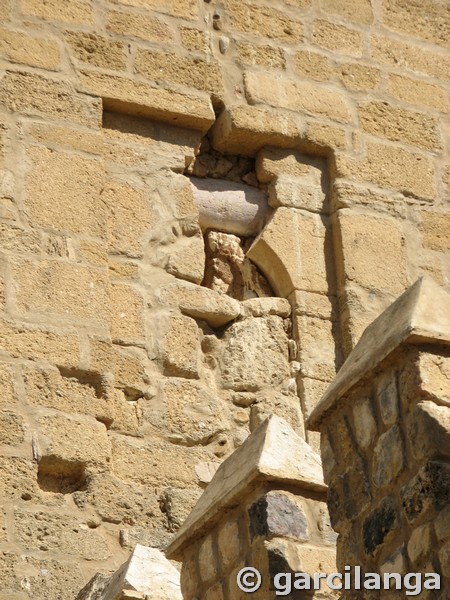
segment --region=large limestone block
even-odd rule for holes
[[[221,327],[233,320],[240,314],[240,307],[239,302],[223,293],[187,283],[178,282],[167,286],[161,291],[161,299],[164,304],[168,304],[174,306],[178,306],[182,313],[196,319],[204,320],[212,327]]]
[[[214,114],[209,96],[193,92],[188,94],[156,87],[130,78],[85,71],[80,74],[80,89],[84,92],[102,97],[104,108],[116,112],[121,112],[158,120],[171,124],[206,132],[214,121]]]
[[[277,316],[269,316],[256,319],[249,318],[232,324],[227,330],[223,338],[223,350],[220,359],[220,366],[222,374],[222,385],[227,389],[232,389],[238,391],[253,391],[258,390],[265,386],[273,386],[278,384],[289,377],[288,350],[288,339],[283,327],[283,320]]]
[[[137,544],[129,560],[115,573],[106,582],[103,576],[96,576],[78,595],[76,600],[123,600],[127,598],[135,598],[145,600],[182,600],[180,587],[179,574],[175,567],[169,562],[159,550]]]
[[[256,239],[246,254],[264,273],[279,296],[286,297],[295,289],[300,289],[312,292],[329,293],[327,277],[326,255],[331,251],[325,236],[326,230],[323,217],[309,212],[289,208],[279,207],[262,232]]]
[[[320,457],[291,428],[281,417],[272,416],[265,420],[232,455],[223,462],[189,516],[168,548],[167,555],[171,558],[178,558],[193,539],[197,539],[205,531],[210,530],[214,523],[223,515],[223,511],[237,505],[242,498],[260,482],[265,481],[289,484],[309,490],[324,491],[326,487],[323,481]]]

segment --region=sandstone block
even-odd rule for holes
[[[170,487],[163,491],[159,499],[160,507],[165,514],[166,524],[167,528],[172,532],[178,530],[186,519],[192,510],[201,495],[201,491],[198,487],[190,489],[181,489]]]
[[[441,149],[441,142],[438,130],[438,124],[436,119],[427,115],[392,106],[385,102],[373,101],[359,106],[359,120],[363,129],[371,134],[380,136],[390,140],[410,144],[417,147],[435,151]]]
[[[441,541],[445,539],[450,538],[450,505],[449,505],[441,511],[434,521],[434,527],[438,540]]]
[[[300,371],[303,376],[330,382],[334,377],[336,373],[336,365],[337,361],[335,340],[336,334],[336,325],[330,321],[318,318],[297,315],[294,320],[294,339],[297,340],[299,347],[298,359],[301,365]]]
[[[133,79],[92,72],[80,72],[80,90],[103,98],[103,105],[105,109],[163,121],[170,124],[206,132],[212,124],[214,119],[214,114],[209,98],[194,92],[189,94],[153,87],[145,83],[137,82]]]
[[[193,87],[198,90],[204,90],[221,94],[223,87],[221,69],[217,63],[210,61],[206,61],[199,59],[189,59],[173,54],[169,54],[146,50],[138,50],[135,60],[135,68],[136,72],[145,77],[157,81],[166,81]]]
[[[98,127],[101,120],[101,104],[99,100],[80,96],[76,94],[69,83],[53,80],[34,73],[7,71],[3,77],[0,89],[0,100],[9,111],[38,115],[47,115],[58,120],[72,121],[93,127]]]
[[[380,503],[365,520],[363,524],[363,541],[366,552],[373,555],[375,551],[398,526],[398,518],[395,505],[393,498],[390,496],[383,499]]]
[[[60,50],[56,41],[52,38],[48,39],[34,36],[25,33],[3,29],[0,32],[0,54],[13,63],[17,63],[50,70],[58,70],[60,65]]]
[[[2,435],[0,443],[5,445],[14,446],[24,441],[25,433],[23,418],[13,412],[2,410],[0,413],[0,430],[2,431]]]
[[[333,14],[355,23],[369,25],[373,20],[373,14],[370,0],[320,0],[320,8],[327,14]]]
[[[450,490],[450,467],[448,463],[437,461],[430,461],[420,469],[416,476],[407,483],[400,491],[400,497],[405,515],[409,523],[413,524],[420,518],[433,515],[435,511],[441,511],[448,505],[448,501]]]
[[[425,40],[435,44],[446,46],[450,35],[450,12],[447,3],[438,3],[431,0],[425,0],[418,5],[412,5],[404,0],[384,0],[382,7],[382,19],[385,25],[390,29],[402,34]]]
[[[134,438],[122,436],[114,436],[112,440],[112,471],[115,476],[129,483],[135,483],[152,488],[158,488],[171,486],[181,488],[189,488],[196,479],[194,465],[201,460],[211,460],[212,456],[204,447],[186,447],[160,440],[141,440]]]
[[[281,69],[285,69],[285,58],[283,49],[266,45],[256,45],[252,43],[243,41],[238,41],[236,44],[236,49],[239,61],[245,65],[255,66],[255,65]]]
[[[271,491],[251,505],[247,512],[249,520],[250,538],[252,542],[257,536],[262,536],[268,539],[276,537],[290,538],[304,542],[310,540],[310,535],[308,519],[301,501],[298,496],[284,491]]]
[[[164,374],[170,376],[192,378],[196,379],[199,378],[200,344],[200,338],[198,326],[192,318],[185,316],[172,315],[161,325],[161,333],[159,337],[159,352]]]
[[[0,321],[0,341],[3,349],[12,356],[35,360],[40,358],[58,365],[62,365],[71,367],[79,364],[79,340],[77,334],[70,332],[71,333],[48,331],[38,328],[18,327],[14,327],[5,321]]]
[[[81,557],[87,560],[104,560],[110,557],[110,551],[104,538],[99,532],[90,528],[87,523],[80,522],[77,518],[67,515],[59,515],[45,512],[41,510],[30,512],[17,509],[15,516],[15,534],[19,542],[26,544],[27,549],[52,552]]]
[[[154,427],[166,429],[168,438],[174,442],[189,446],[196,444],[205,444],[224,429],[221,417],[218,401],[206,388],[196,382],[171,378],[164,380],[160,397],[153,400],[153,405],[144,411],[144,419],[149,421]]]
[[[111,322],[111,333],[113,340],[142,345],[145,339],[144,320],[143,321],[144,304],[142,296],[137,290],[130,286],[123,284],[113,284],[111,287],[111,312],[110,316]]]
[[[220,361],[222,376],[222,385],[227,389],[232,389],[238,391],[254,391],[260,389],[266,385],[276,385],[289,377],[288,360],[288,340],[283,328],[282,318],[275,316],[270,316],[257,319],[247,319],[232,324],[227,330],[223,338],[224,344]]]
[[[306,419],[320,400],[323,394],[329,385],[329,382],[311,378],[302,375],[298,375],[297,380],[298,391],[302,404],[302,408],[304,412],[304,416]],[[308,433],[308,443],[309,441],[309,437],[310,433]]]
[[[189,20],[194,20],[198,17],[199,11],[199,6],[196,0],[119,0],[114,0],[115,3],[136,7],[154,10],[154,11]]]
[[[341,248],[345,278],[368,289],[374,289],[390,293],[395,296],[403,292],[408,285],[407,270],[406,271],[407,259],[405,245],[405,237],[400,227],[395,221],[388,218],[381,218],[369,215],[357,214],[347,209],[338,211],[337,219],[340,230]],[[378,258],[381,245],[383,249],[383,262]]]
[[[450,212],[440,213],[434,213],[426,211],[422,211],[420,229],[422,233],[422,242],[424,246],[433,250],[445,252],[450,250]]]
[[[75,595],[83,585],[85,581],[81,568],[76,564],[73,558],[64,560],[57,560],[53,558],[45,559],[39,558],[32,556],[24,556],[19,558],[14,565],[14,569],[17,579],[17,588],[11,587],[12,589],[23,590],[21,583],[25,580],[27,581],[28,597],[39,598],[44,598],[47,600],[58,600],[66,595],[70,597],[75,597]],[[7,600],[15,597],[8,594]],[[20,595],[16,598],[22,600],[22,596]],[[96,543],[93,547],[99,548]]]
[[[297,178],[292,179],[287,177],[282,176],[271,182],[268,189],[269,201],[270,206],[276,208],[280,206],[303,209],[315,212],[326,212],[328,207],[324,205],[327,203],[325,194],[320,186],[311,186],[307,184],[303,184],[303,181]]]
[[[277,177],[283,177],[295,179],[300,179],[302,182],[321,187],[322,182],[323,173],[325,166],[320,159],[314,159],[292,150],[270,147],[265,147],[258,153],[256,163],[256,172],[259,181],[266,183]]]
[[[301,135],[302,129],[301,119],[291,114],[283,114],[276,110],[262,107],[236,105],[223,111],[216,121],[212,130],[213,147],[220,151],[252,155],[264,146],[269,145],[284,147],[292,147],[296,145],[298,139]]]
[[[307,114],[330,119],[345,123],[350,121],[351,119],[346,99],[340,91],[334,91],[311,82],[304,81],[300,83],[296,80],[286,78],[282,79],[274,75],[257,72],[247,71],[244,75],[245,91],[249,104],[267,104],[274,107],[278,107],[303,112]]]
[[[275,315],[286,318],[291,314],[291,307],[288,300],[282,298],[268,297],[266,298],[252,298],[241,302],[241,314],[246,317],[252,316],[255,317],[260,317],[270,315]]]
[[[426,49],[421,44],[415,44],[411,41],[402,41],[380,36],[374,36],[371,40],[371,56],[383,64],[391,65],[402,69],[402,76],[405,68],[409,70],[438,78],[445,78],[450,66],[450,58],[445,50],[439,51],[438,49],[434,50]]]
[[[233,320],[240,314],[240,305],[237,301],[222,293],[198,286],[197,285],[176,283],[164,288],[161,295],[161,299],[163,303],[173,306],[178,306],[182,313],[196,319],[205,320],[211,327],[221,327]]]
[[[99,194],[104,186],[104,167],[99,161],[64,152],[54,151],[48,148],[38,147],[30,147],[27,153],[33,165],[26,182],[26,205],[33,223],[60,231],[68,231],[98,237],[106,237],[107,209]]]
[[[313,42],[319,46],[328,50],[350,55],[358,57],[362,56],[362,37],[359,32],[324,20],[319,20],[314,22],[312,33]]]
[[[247,255],[264,273],[279,296],[287,297],[295,288],[312,292],[329,293],[326,272],[326,260],[324,252],[324,244],[327,255],[330,250],[325,239],[325,229],[323,220],[319,215],[286,207],[276,208],[274,215],[248,251]]]
[[[327,156],[336,149],[347,148],[347,137],[345,129],[336,125],[333,123],[324,124],[307,120],[306,123],[305,146],[312,153]]]
[[[335,296],[329,296],[312,292],[296,290],[289,296],[289,301],[293,309],[294,314],[310,316],[311,317],[326,319],[334,322],[337,321],[337,300]]]
[[[39,491],[37,483],[37,465],[35,461],[22,458],[5,456],[0,458],[0,489],[2,497],[6,499],[17,500],[20,498],[37,498]]]
[[[449,103],[446,91],[443,87],[426,82],[419,79],[396,74],[390,74],[388,81],[390,94],[395,98],[408,104],[414,104],[420,107],[431,108],[444,112],[448,110]]]
[[[445,354],[440,355],[426,352],[421,352],[419,358],[419,366],[421,377],[420,385],[421,395],[431,399],[435,399],[438,403],[446,406],[450,406],[450,357]]]
[[[381,70],[372,66],[356,63],[344,63],[339,66],[339,76],[346,88],[353,91],[372,90],[377,88],[381,80]]]
[[[331,79],[333,75],[333,67],[328,57],[321,54],[309,51],[300,51],[295,54],[294,61],[294,69],[297,74],[301,76],[305,76],[320,81],[327,81]]]
[[[200,578],[205,583],[212,583],[218,579],[218,570],[217,557],[214,551],[213,544],[213,540],[211,535],[207,535],[200,545],[198,553],[199,567]]]
[[[125,52],[125,47],[123,43],[119,42],[97,34],[77,32],[68,32],[65,37],[67,45],[72,55],[79,61],[83,63],[88,63],[94,66],[106,69],[117,70],[124,69],[127,58]]]
[[[45,465],[49,472],[53,467],[56,474],[65,467],[65,463],[81,463],[102,464],[108,463],[110,459],[110,444],[107,434],[105,425],[90,417],[76,416],[64,416],[54,415],[39,418],[39,449],[41,457],[45,459]]]
[[[262,6],[258,4],[248,3],[243,3],[236,0],[232,0],[227,3],[227,17],[231,29],[238,32],[247,33],[261,37],[278,40],[283,40],[284,42],[297,44],[303,40],[303,30],[302,23],[297,19],[292,17],[288,17],[285,13],[269,6]]]
[[[86,0],[76,0],[68,4],[63,0],[53,0],[43,3],[38,0],[25,0],[21,4],[21,11],[24,15],[37,17],[43,19],[53,21],[58,21],[69,24],[90,24],[94,23],[94,10],[92,5]]]
[[[82,240],[79,241],[78,253],[81,260],[95,266],[104,266],[108,265],[108,256],[106,247],[104,243],[93,242]]]
[[[68,321],[78,324],[81,320],[93,323],[105,323],[109,316],[109,290],[106,274],[101,270],[92,267],[88,267],[51,260],[47,260],[36,263],[24,260],[15,264],[12,270],[12,274],[16,289],[16,301],[19,312],[23,314],[48,315],[58,316]]]
[[[150,205],[142,189],[126,184],[112,182],[102,190],[101,199],[107,207],[108,211],[107,227],[109,252],[136,258],[142,257],[143,251],[143,236],[151,227],[154,221]]]
[[[10,366],[5,364],[0,363],[0,389],[2,390],[0,396],[0,404],[6,405],[11,404],[15,404],[17,400],[14,387],[13,374]]]
[[[180,36],[182,45],[188,49],[188,50],[201,52],[206,54],[210,53],[211,39],[211,34],[200,29],[196,29],[189,27],[180,27]]]
[[[106,27],[107,31],[123,36],[131,36],[152,42],[168,42],[173,41],[173,33],[165,22],[158,18],[141,13],[128,12],[112,10],[107,12],[107,22]],[[171,3],[166,3],[167,7]]]

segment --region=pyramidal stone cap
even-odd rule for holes
[[[307,427],[311,430],[319,430],[322,421],[337,405],[340,399],[353,387],[366,377],[382,361],[402,344],[411,344],[434,343],[450,345],[450,294],[429,277],[423,277],[418,280],[366,328],[360,339],[331,384],[307,420]]]
[[[179,560],[185,547],[189,545],[191,540],[201,536],[219,520],[224,510],[234,507],[249,493],[254,489],[256,482],[276,482],[293,485],[299,488],[324,492],[328,488],[323,481],[321,459],[303,439],[299,437],[283,418],[272,415],[265,420],[247,439],[238,449],[221,464],[210,483],[166,551],[167,558]]]

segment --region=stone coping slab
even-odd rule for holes
[[[429,343],[450,344],[450,294],[429,277],[422,277],[409,288],[372,323],[366,329],[335,378],[307,420],[307,427],[311,430],[319,430],[321,422],[327,413],[334,408],[341,398],[392,352],[404,343],[413,344]]]
[[[235,507],[243,497],[254,489],[257,482],[276,482],[293,485],[304,489],[324,492],[327,488],[323,480],[321,460],[305,441],[297,435],[284,419],[273,415],[263,422],[232,455],[223,462],[194,508],[167,549],[166,554],[169,558],[177,560],[181,558],[183,549],[190,544],[191,540],[201,536],[219,520],[224,510]]]

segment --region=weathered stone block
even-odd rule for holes
[[[450,16],[447,4],[436,3],[431,0],[425,0],[418,6],[414,5],[412,6],[404,0],[384,0],[382,7],[382,18],[385,25],[390,29],[405,35],[411,35],[415,38],[423,39],[435,44],[446,46],[448,42],[448,37],[449,29],[448,25]]]
[[[87,463],[95,465],[108,463],[110,459],[110,444],[105,425],[90,417],[53,415],[39,418],[39,453],[42,461],[43,456],[49,471],[53,463],[56,474],[61,464],[64,468],[64,463]]]
[[[250,536],[251,540],[258,536],[263,536],[264,538],[283,537],[292,538],[301,541],[306,541],[310,539],[310,535],[308,519],[300,500],[292,494],[285,492],[272,491],[257,501],[248,509],[248,513],[250,528]]]
[[[219,530],[217,535],[218,555],[222,571],[226,571],[238,561],[243,550],[244,538],[240,536],[239,529],[239,523],[235,520],[227,520]]]
[[[53,80],[34,73],[14,71],[7,71],[2,80],[0,91],[0,100],[8,110],[23,113],[38,115],[47,115],[58,120],[72,121],[94,127],[98,127],[101,119],[101,101],[77,95],[70,84],[62,81]]]
[[[353,91],[372,90],[377,88],[381,80],[381,73],[380,69],[371,66],[358,63],[345,63],[340,66],[339,72],[339,76],[346,88]]]
[[[16,304],[19,313],[52,316],[58,316],[64,320],[78,324],[81,322],[103,324],[107,321],[109,314],[109,288],[106,274],[103,270],[54,260],[46,260],[34,263],[25,260],[14,264],[12,271],[12,275],[15,285]]]
[[[411,442],[410,446],[414,454],[419,460],[424,456],[442,453],[450,457],[450,407],[436,405],[434,402],[426,400],[419,403],[409,418],[407,425],[408,438]]]
[[[194,59],[190,59],[173,54],[160,53],[158,52],[138,49],[135,61],[135,68],[137,73],[149,79],[160,81],[162,80],[174,83],[178,83],[201,90],[222,94],[223,87],[222,74],[219,64],[211,60],[206,61],[198,58]]]
[[[372,400],[369,398],[362,398],[354,404],[353,411],[353,430],[356,440],[362,449],[367,449],[373,442],[377,433],[377,425],[376,420],[372,406]]]
[[[55,39],[37,37],[21,32],[4,29],[0,30],[0,54],[13,63],[18,63],[40,68],[52,70],[58,70],[60,63],[60,49]]]
[[[403,469],[405,463],[404,446],[401,432],[398,425],[394,425],[391,429],[379,437],[374,450],[373,463],[373,482],[379,487],[384,487],[396,479]]]
[[[439,213],[435,213],[424,211],[421,214],[422,221],[420,225],[420,229],[422,233],[422,240],[425,247],[438,251],[445,252],[450,250],[450,216],[449,212]]]
[[[33,223],[60,231],[79,233],[101,238],[106,237],[107,207],[99,195],[104,185],[104,168],[101,162],[76,155],[40,147],[29,147],[28,153],[33,165],[27,178],[26,193],[26,205]]]
[[[0,398],[0,404],[4,405],[13,404],[17,403],[17,399],[14,387],[13,374],[10,365],[0,363],[0,387],[1,391]]]
[[[303,77],[304,76],[320,81],[328,81],[333,76],[333,67],[328,57],[318,53],[309,51],[303,51],[296,52],[294,59],[294,69],[297,74]]]
[[[323,381],[331,381],[335,375],[337,364],[339,357],[336,357],[336,347],[335,343],[336,331],[336,325],[330,321],[306,316],[295,316],[294,323],[294,337],[298,342],[299,347],[298,358],[301,366],[300,369],[301,376],[317,379]]]
[[[12,412],[2,410],[4,411],[0,411],[0,430],[2,433],[0,440],[1,444],[12,446],[19,444],[24,441],[25,433],[24,422],[22,417]]]
[[[373,20],[373,14],[370,0],[320,0],[320,5],[323,11],[327,14],[332,14],[343,18],[348,21],[364,25],[369,25]]]
[[[430,515],[437,511],[441,511],[448,505],[450,496],[450,464],[437,461],[429,461],[417,474],[408,484],[401,489],[400,496],[404,512],[408,521],[412,523],[426,514]]]
[[[311,115],[330,119],[345,123],[351,120],[346,98],[338,91],[334,91],[306,81],[301,82],[291,79],[280,79],[270,74],[246,71],[244,80],[246,93],[249,104],[267,104],[271,106],[304,112]]]
[[[163,21],[156,17],[141,13],[110,10],[107,14],[107,22],[106,27],[108,31],[123,36],[134,36],[150,42],[168,42],[173,40],[173,34],[168,25]],[[171,3],[166,3],[167,8]]]
[[[409,558],[413,566],[417,568],[427,556],[430,552],[432,543],[431,532],[433,527],[429,524],[420,526],[413,530],[407,544],[407,550]]]
[[[433,117],[394,106],[384,102],[375,101],[359,105],[359,121],[364,131],[390,140],[412,145],[418,147],[436,151],[441,148],[441,141],[438,128],[438,121]]]
[[[284,69],[286,64],[284,53],[282,48],[273,47],[268,45],[256,45],[250,42],[244,41],[240,41],[236,43],[236,49],[238,56],[240,62],[245,65],[256,66],[254,65],[264,66],[268,68],[273,68]]]
[[[328,50],[359,57],[362,55],[362,36],[358,31],[323,20],[319,20],[314,23],[313,27],[312,38],[315,44]]]
[[[49,2],[43,3],[38,0],[25,0],[21,4],[21,12],[28,16],[32,16],[52,21],[61,22],[69,24],[92,24],[94,21],[94,10],[92,5],[88,2],[84,0],[76,0],[68,4],[62,0],[52,0]]]
[[[178,278],[186,280],[198,284],[202,282],[205,271],[205,251],[203,238],[199,231],[196,235],[189,237],[179,238],[177,242],[168,250],[164,266],[167,272]]]
[[[115,112],[121,112],[158,120],[183,127],[187,127],[204,132],[210,128],[214,118],[214,114],[209,98],[194,92],[187,94],[154,87],[127,77],[120,77],[94,72],[80,72],[80,88],[87,93],[102,97],[104,107]]]
[[[192,20],[197,19],[199,12],[199,6],[196,0],[120,0],[120,4],[136,7],[140,7],[153,10],[157,12],[185,19]]]
[[[373,555],[377,548],[384,543],[386,539],[398,527],[398,518],[395,503],[393,497],[387,497],[377,506],[365,520],[363,524],[363,541],[365,550],[368,554]]]
[[[144,304],[143,299],[139,291],[130,286],[122,284],[113,284],[111,287],[111,311],[110,315],[111,327],[111,333],[113,340],[121,342],[129,343],[133,342],[137,345],[142,345],[145,339],[144,318]]]
[[[247,319],[232,324],[227,330],[223,339],[224,344],[220,361],[222,376],[222,385],[227,389],[232,389],[238,391],[254,391],[262,388],[267,385],[273,386],[289,377],[288,358],[288,342],[281,317],[269,316],[256,319]]]
[[[163,321],[159,338],[160,356],[164,374],[170,376],[192,378],[199,379],[200,353],[200,338],[198,326],[194,320],[189,317],[184,316],[172,315]]]
[[[110,551],[104,538],[99,531],[90,528],[87,523],[80,522],[80,520],[70,515],[58,515],[42,511],[29,511],[17,510],[15,517],[15,534],[19,542],[24,543],[29,550],[38,550],[82,557],[88,560],[104,560],[110,557]]]
[[[218,580],[218,569],[217,556],[214,548],[215,544],[211,534],[206,536],[200,545],[198,552],[198,560],[200,577],[203,582],[208,584],[210,584]]]
[[[83,63],[88,63],[94,66],[114,70],[120,70],[125,68],[127,57],[125,51],[125,44],[100,35],[91,33],[75,32],[68,32],[65,37],[67,45],[72,55],[79,61]]]
[[[296,18],[289,17],[283,12],[272,7],[249,3],[243,3],[236,0],[232,0],[227,3],[227,16],[232,30],[245,33],[249,33],[271,39],[278,39],[288,43],[298,43],[303,40],[302,25],[300,21]]]
[[[380,378],[377,387],[377,395],[380,412],[384,424],[388,426],[392,425],[397,421],[399,414],[399,397],[396,378],[396,373],[389,370],[385,376]]]
[[[442,111],[447,111],[449,103],[446,91],[443,87],[429,83],[420,79],[405,76],[397,74],[390,74],[388,79],[389,89],[391,95],[402,102],[413,104],[423,108],[430,108]]]

